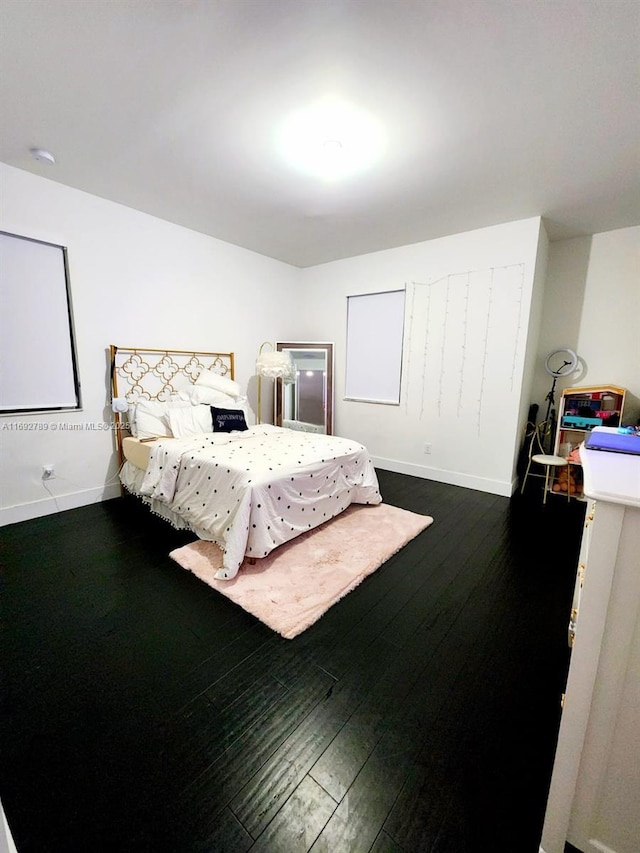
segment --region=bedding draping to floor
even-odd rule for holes
[[[252,565],[244,561],[237,576],[231,580],[218,580],[213,577],[222,564],[222,553],[215,543],[200,540],[173,551],[168,555],[184,568],[230,599],[287,639],[295,637],[315,622],[334,604],[352,590],[394,554],[433,522],[433,518],[382,503],[377,506],[352,505],[337,517],[283,545]]]

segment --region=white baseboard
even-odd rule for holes
[[[11,524],[32,519],[99,502],[120,496],[120,486],[117,482],[113,484],[61,495],[27,503],[6,507],[0,509],[0,526]]]
[[[425,466],[379,457],[372,457],[374,466],[382,469],[444,483],[451,485],[455,485],[510,498],[515,490],[515,483],[505,482],[439,469],[430,468]]]

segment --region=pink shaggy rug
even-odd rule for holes
[[[170,557],[212,587],[232,600],[285,638],[293,638],[318,620],[331,606],[357,586],[360,582],[433,522],[432,517],[415,514],[383,503],[376,506],[352,505],[336,518],[276,549],[268,556],[251,565],[245,559],[235,579],[228,581],[216,580],[213,575],[222,564],[222,553],[216,544],[200,540],[171,552]]]

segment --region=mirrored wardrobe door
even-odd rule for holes
[[[276,404],[275,421],[276,425],[303,431],[322,433],[330,435],[333,431],[333,344],[316,342],[276,342],[276,350],[289,352],[295,366],[295,378],[291,381],[276,380]]]

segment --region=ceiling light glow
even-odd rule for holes
[[[384,150],[384,135],[380,123],[364,111],[334,98],[325,98],[318,102],[291,114],[284,122],[279,135],[279,149],[286,162],[297,170],[328,181],[341,179],[366,170],[379,160]]]

